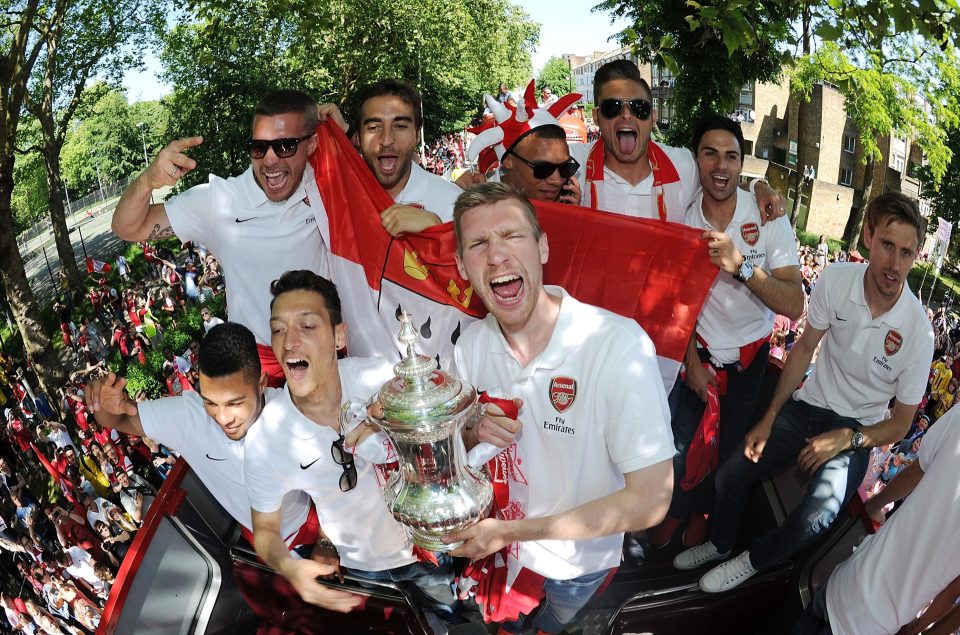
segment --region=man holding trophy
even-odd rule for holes
[[[540,606],[501,625],[504,632],[515,633],[531,627],[544,633],[560,633],[619,564],[624,533],[654,526],[666,516],[673,485],[672,457],[674,452],[669,413],[652,341],[636,322],[575,300],[561,288],[543,286],[543,265],[548,261],[548,245],[531,204],[513,188],[499,183],[486,183],[462,193],[454,208],[458,268],[490,311],[487,317],[465,329],[455,349],[456,371],[464,381],[492,394],[522,399],[519,420],[524,426],[515,444],[503,452],[510,488],[510,502],[492,517],[443,538],[447,543],[465,542],[451,554],[478,559],[503,549],[515,568],[530,570],[543,578]]]

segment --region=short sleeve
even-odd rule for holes
[[[168,219],[174,232],[179,239],[184,242],[192,241],[206,243],[211,237],[210,229],[207,222],[210,217],[210,211],[212,207],[212,189],[209,183],[204,183],[193,187],[167,200],[164,204]]]
[[[799,267],[799,259],[796,244],[796,236],[786,216],[768,222],[770,232],[770,239],[767,245],[767,250],[766,260],[771,270],[792,266]]]
[[[618,361],[607,366],[603,400],[606,404],[607,420],[607,446],[610,457],[623,475],[674,457],[675,451],[670,424],[670,415],[653,344],[645,334],[632,345],[628,347]]]
[[[181,450],[197,442],[196,435],[189,432],[192,426],[188,423],[195,418],[187,400],[191,397],[179,396],[144,402],[138,406],[141,425],[146,436],[170,448]]]
[[[834,277],[828,266],[820,276],[817,283],[814,287],[809,300],[807,311],[807,323],[813,327],[820,330],[825,330],[829,328],[830,324],[830,307],[829,288]]]

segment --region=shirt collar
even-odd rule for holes
[[[307,163],[300,184],[287,200],[279,202],[274,202],[269,199],[256,180],[252,165],[240,176],[245,181],[247,198],[253,208],[267,209],[284,212],[307,199],[308,205],[314,205],[313,201],[309,199],[306,183],[315,181],[314,171],[311,166]]]

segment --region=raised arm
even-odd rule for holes
[[[666,515],[672,494],[674,477],[672,458],[624,475],[625,488],[561,513],[541,518],[505,521],[489,518],[459,532],[449,534],[442,539],[446,543],[465,541],[462,546],[450,553],[454,556],[479,558],[495,552],[512,543],[527,541],[552,540],[585,540],[608,535],[649,528],[661,522]]]
[[[166,238],[174,235],[163,204],[149,204],[154,189],[175,185],[183,175],[196,168],[197,162],[183,152],[202,143],[203,138],[198,136],[173,141],[162,150],[144,172],[138,176],[124,192],[114,212],[112,223],[112,229],[116,235],[125,240],[133,242]]]
[[[125,390],[126,379],[117,376],[111,372],[102,378],[93,380],[85,385],[85,401],[88,408],[95,416],[98,422],[105,427],[117,430],[124,433],[141,437],[145,436],[140,419],[136,402],[130,399]]]

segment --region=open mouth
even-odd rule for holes
[[[714,175],[710,178],[712,178],[713,183],[716,187],[721,189],[726,188],[729,182],[729,176]]]
[[[490,287],[498,303],[507,305],[517,303],[520,299],[523,289],[524,284],[523,280],[520,276],[513,274],[508,274],[493,278],[490,282]]]
[[[276,171],[270,172],[263,170],[261,173],[264,189],[272,193],[276,193],[282,191],[288,182],[289,174],[287,171]]]
[[[396,171],[399,161],[399,157],[395,155],[379,155],[377,159],[380,169],[383,174],[390,175]]]
[[[288,380],[294,380],[303,379],[306,375],[309,366],[309,362],[301,358],[289,358],[284,361],[287,373],[286,373]]]
[[[628,129],[624,129],[617,131],[616,135],[619,149],[622,154],[629,155],[635,151],[638,139],[638,135],[636,131]]]

